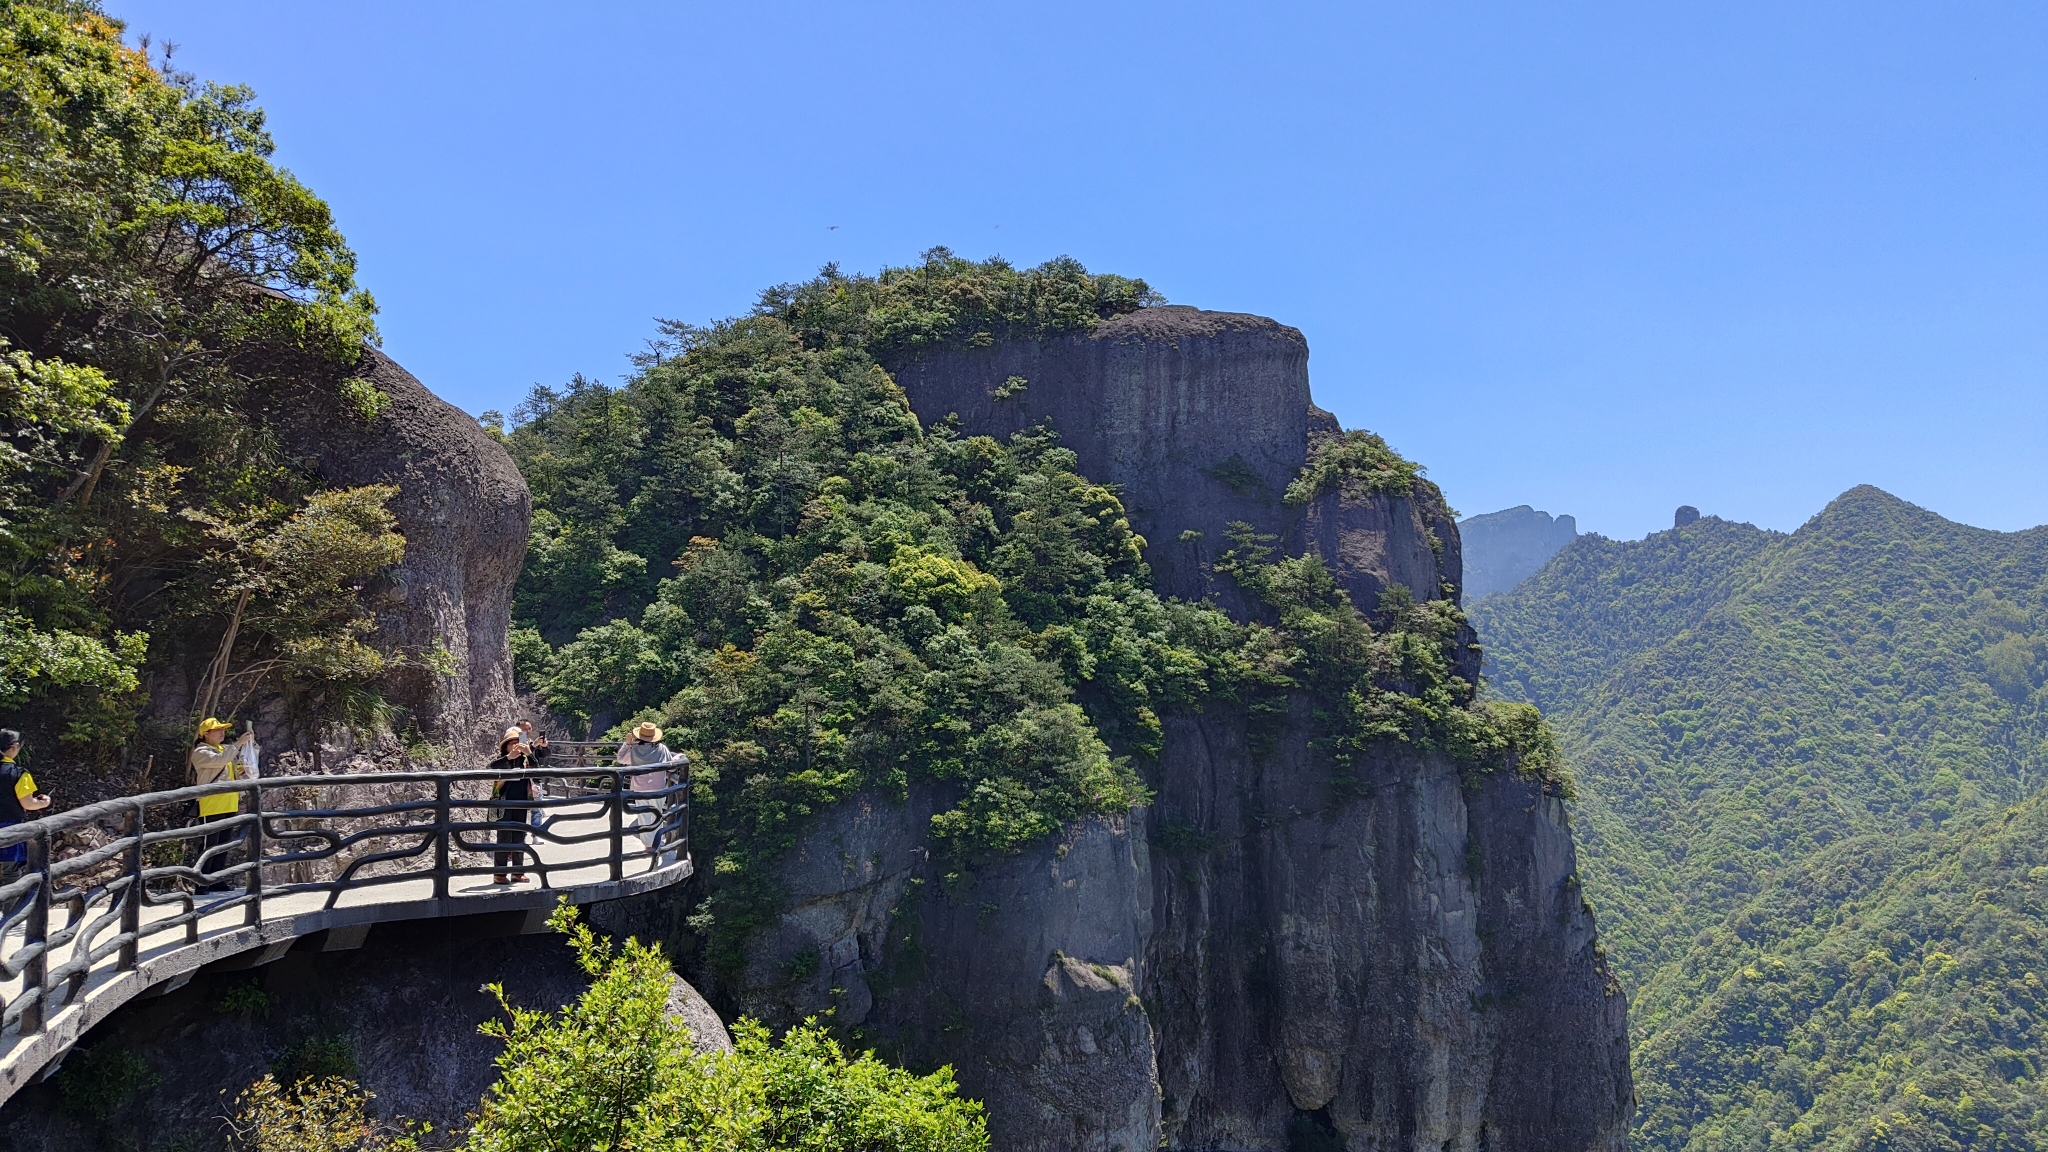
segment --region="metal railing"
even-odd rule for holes
[[[504,891],[601,883],[673,870],[689,874],[687,758],[629,767],[578,764],[501,774],[490,770],[287,776],[210,784],[101,802],[0,829],[0,860],[17,844],[25,849],[26,863],[0,889],[0,1025],[13,1044],[41,1032],[50,1018],[108,977],[131,972],[151,950],[198,944],[204,922],[261,925],[268,917],[384,902],[434,901],[429,915],[458,915]],[[494,796],[494,785],[520,778],[535,782],[532,800]],[[198,800],[236,795],[236,812],[197,817]],[[667,786],[635,791],[631,778],[665,770]],[[499,882],[517,872],[534,879]]]

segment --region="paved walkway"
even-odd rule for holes
[[[357,947],[377,922],[496,913],[518,918],[516,931],[538,931],[561,898],[579,906],[678,884],[692,875],[680,785],[671,797],[616,796],[581,773],[585,794],[543,801],[547,830],[530,838],[540,866],[527,863],[525,881],[498,885],[487,871],[493,863],[472,851],[495,840],[495,830],[463,826],[491,819],[482,800],[447,800],[452,788],[440,782],[441,800],[341,810],[331,819],[272,810],[261,837],[264,880],[260,898],[247,892],[250,868],[230,879],[235,891],[193,894],[187,868],[142,866],[145,853],[160,843],[195,840],[191,830],[150,831],[60,862],[47,886],[78,893],[77,902],[47,902],[46,950],[29,946],[37,912],[18,894],[0,942],[0,1001],[8,1005],[0,1035],[0,1103],[50,1068],[94,1025],[139,995],[182,987],[201,967],[249,968],[275,959],[294,946],[331,950]],[[295,868],[303,873],[306,841],[290,831],[331,826],[323,864],[338,872],[347,856],[331,846],[336,837],[352,840],[357,854],[389,855],[337,883],[287,883]],[[660,854],[630,830],[636,817],[651,822],[661,823]],[[343,783],[351,789],[373,780],[287,778],[266,787]],[[131,807],[173,803],[187,791],[125,801]],[[152,901],[132,907],[126,897],[137,874]],[[102,882],[89,886],[80,879],[80,862],[102,868]],[[61,977],[89,946],[90,962]],[[399,819],[375,823],[393,807],[404,807]],[[408,774],[404,782],[415,786],[433,774]],[[242,816],[238,844],[255,820]],[[446,774],[450,781],[475,780],[479,774]],[[622,809],[615,838],[613,804]],[[126,857],[127,871],[112,871]]]

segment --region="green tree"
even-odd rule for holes
[[[374,302],[352,282],[355,263],[324,202],[270,159],[273,144],[249,90],[202,83],[121,40],[122,26],[89,0],[0,4],[0,361],[0,690],[34,731],[70,731],[73,750],[106,756],[118,751],[138,709],[137,672],[146,662],[209,649],[236,627],[240,593],[217,596],[220,554],[288,527],[325,486],[285,458],[260,411],[285,396],[322,389],[345,410],[374,413],[382,396],[351,374],[373,329]],[[355,613],[320,610],[325,639],[308,625],[241,621],[274,649],[311,644],[300,666],[335,661],[361,633]],[[348,650],[346,679],[360,695],[364,653]]]
[[[767,1152],[776,1148],[817,1152],[985,1152],[988,1142],[979,1104],[960,1099],[949,1068],[922,1077],[882,1064],[870,1054],[849,1058],[825,1031],[808,1022],[776,1042],[759,1023],[740,1021],[733,1052],[696,1053],[682,1023],[666,1013],[672,973],[660,950],[630,940],[620,949],[599,938],[565,904],[552,923],[566,931],[592,986],[572,1005],[553,1013],[512,1006],[493,985],[507,1018],[484,1027],[506,1045],[497,1062],[500,1078],[490,1091],[465,1146],[473,1152],[659,1152]]]

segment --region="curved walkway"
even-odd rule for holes
[[[694,871],[688,853],[687,761],[677,759],[664,789],[635,793],[627,779],[649,768],[575,767],[519,773],[540,784],[540,799],[492,801],[494,774],[482,771],[293,776],[210,785],[121,798],[0,830],[0,847],[25,846],[28,866],[0,889],[0,1103],[59,1061],[86,1031],[124,1003],[157,988],[176,987],[205,965],[252,966],[273,960],[304,938],[327,948],[357,947],[374,923],[486,913],[524,914],[524,929],[535,930],[561,898],[580,905],[679,884]],[[239,794],[239,811],[199,822],[193,815],[199,797]],[[501,884],[496,877],[517,871],[526,878]]]

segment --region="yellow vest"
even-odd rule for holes
[[[212,745],[202,742],[194,747],[187,759],[193,768],[195,781],[202,784],[240,779],[238,767],[234,760],[234,749],[225,745],[216,750]],[[204,819],[234,814],[239,810],[239,794],[233,792],[201,798],[198,802],[199,815]]]

